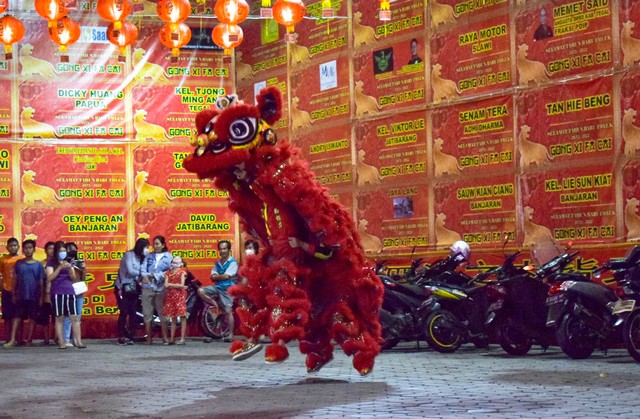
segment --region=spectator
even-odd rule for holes
[[[5,340],[7,344],[11,339],[11,333],[13,320],[15,316],[15,307],[13,293],[15,281],[14,271],[14,267],[17,261],[25,257],[18,254],[20,248],[18,240],[13,237],[7,240],[6,248],[8,252],[0,258],[0,272],[2,288],[2,316],[4,321],[5,333]]]
[[[26,240],[22,242],[22,247],[25,258],[17,261],[14,268],[15,278],[14,291],[13,295],[15,306],[15,316],[12,323],[11,338],[3,347],[11,348],[16,346],[16,334],[20,323],[24,320],[28,320],[29,324],[27,328],[26,341],[26,346],[32,346],[32,338],[39,306],[42,306],[45,274],[44,269],[41,263],[33,258],[37,243],[33,240]]]
[[[43,292],[43,302],[39,309],[36,324],[37,325],[43,326],[43,345],[48,346],[50,343],[50,326],[52,322],[53,316],[50,295],[50,283],[47,282],[45,277]],[[53,255],[54,241],[50,241],[45,244],[44,248],[46,253],[46,259],[42,262],[43,268],[44,268]]]
[[[168,250],[164,236],[156,236],[153,240],[153,252],[148,255],[142,265],[142,307],[146,332],[147,334],[146,345],[152,344],[152,322],[155,308],[160,319],[162,332],[163,343],[168,343],[167,332],[167,326],[162,312],[166,293],[164,284],[165,280],[164,272],[170,269],[173,256]]]
[[[250,239],[245,241],[244,245],[245,249],[245,255],[248,256],[257,255],[259,251],[259,243],[255,240]]]
[[[176,255],[171,262],[171,269],[165,272],[166,281],[165,286],[167,289],[165,302],[163,310],[163,314],[166,319],[171,319],[171,323],[170,338],[168,344],[175,344],[176,325],[179,317],[181,321],[181,340],[176,343],[179,345],[184,345],[187,331],[187,312],[186,299],[187,295],[185,282],[187,274],[183,267],[182,257]]]
[[[137,305],[140,297],[137,291],[128,293],[123,291],[124,284],[140,284],[142,277],[142,264],[145,258],[149,253],[150,242],[145,238],[138,238],[133,249],[126,252],[120,262],[118,273],[114,288],[119,310],[120,311],[117,324],[119,340],[118,338],[118,345],[132,345],[135,335],[135,318]]]
[[[78,273],[78,281],[86,281],[87,270],[85,261],[78,258],[78,246],[73,242],[68,242],[67,245],[68,253],[67,258]],[[71,320],[69,316],[65,316],[64,323],[64,327],[65,345],[69,347],[72,346],[77,346],[76,339],[71,340]],[[77,306],[76,310],[79,322],[81,322],[81,317],[85,299],[84,297],[84,293],[76,295],[76,304]]]
[[[237,261],[230,255],[230,251],[231,243],[227,240],[222,240],[218,242],[218,254],[220,258],[215,264],[211,271],[210,277],[214,285],[198,288],[198,294],[203,300],[212,305],[216,305],[215,298],[219,300],[221,308],[226,312],[229,329],[229,335],[224,341],[230,341],[234,339],[233,299],[227,292],[228,288],[235,283],[237,277],[238,267]]]
[[[66,349],[63,330],[64,322],[64,316],[68,315],[71,317],[73,333],[76,339],[78,349],[87,347],[82,343],[80,325],[77,314],[77,308],[75,292],[73,288],[72,283],[78,280],[79,275],[67,260],[67,248],[65,242],[59,241],[54,244],[54,257],[48,263],[45,269],[47,280],[50,284],[52,303],[54,308],[55,318],[55,328],[58,341],[59,349]]]

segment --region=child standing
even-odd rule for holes
[[[16,263],[14,269],[15,277],[14,292],[13,296],[16,310],[15,312],[16,316],[13,320],[10,341],[3,346],[8,347],[16,347],[16,334],[19,325],[22,320],[28,320],[29,323],[26,334],[26,346],[32,346],[32,337],[38,312],[38,308],[42,305],[43,296],[45,273],[44,269],[41,263],[33,258],[36,245],[35,241],[27,239],[23,242],[22,246],[25,257]]]
[[[181,317],[181,340],[176,343],[179,345],[184,345],[187,331],[186,304],[186,290],[185,281],[187,274],[182,268],[183,264],[181,256],[175,256],[172,260],[171,265],[171,269],[165,272],[166,281],[165,282],[165,287],[167,290],[163,312],[166,319],[171,318],[170,340],[164,345],[174,344],[175,340],[176,326],[178,317]]]

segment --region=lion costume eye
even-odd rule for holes
[[[257,132],[257,122],[258,122],[256,118],[250,118],[246,117],[237,119],[232,122],[229,127],[230,140],[231,144],[236,145],[242,145],[246,144],[250,142],[254,139]]]

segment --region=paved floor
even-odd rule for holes
[[[342,417],[365,418],[584,418],[611,417],[636,418],[640,416],[640,368],[624,350],[614,350],[605,355],[601,351],[584,361],[569,360],[554,346],[546,354],[535,348],[528,356],[521,358],[507,357],[497,345],[483,351],[467,345],[454,354],[439,354],[409,343],[379,355],[374,373],[361,378],[351,366],[351,360],[341,353],[316,375],[307,375],[303,359],[294,346],[290,346],[291,358],[281,365],[265,365],[262,352],[243,362],[231,362],[224,342],[203,343],[201,339],[193,339],[185,346],[140,345],[121,347],[110,341],[87,340],[88,348],[59,350],[55,347],[0,349],[0,417],[39,418],[52,416],[105,418],[124,417],[294,418],[333,418]]]

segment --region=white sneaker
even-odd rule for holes
[[[74,346],[73,343],[69,342],[66,342],[65,345],[67,347],[72,347]]]

